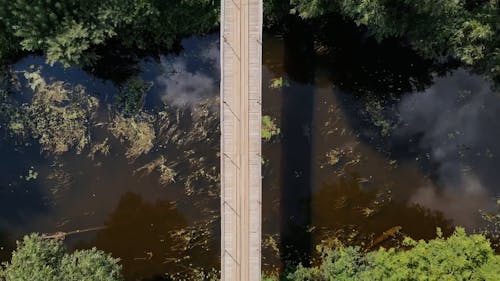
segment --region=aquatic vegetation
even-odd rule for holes
[[[155,133],[152,123],[154,119],[151,115],[144,113],[135,117],[125,117],[119,114],[115,115],[114,119],[111,123],[109,127],[110,132],[123,143],[127,143],[128,145],[126,149],[126,157],[134,161],[140,156],[149,152],[154,147]]]
[[[216,100],[207,100],[199,103],[192,108],[184,107],[174,107],[167,105],[154,116],[150,114],[143,112],[133,117],[126,117],[121,114],[116,114],[108,128],[111,133],[123,143],[126,143],[126,156],[134,162],[139,156],[148,154],[152,151],[158,151],[160,156],[136,169],[135,173],[149,174],[155,171],[159,173],[159,181],[163,186],[176,182],[180,182],[184,184],[187,195],[192,195],[202,190],[206,191],[217,187],[220,176],[218,168],[209,164],[215,160],[206,156],[207,151],[198,149],[207,146],[214,150],[218,150],[218,136],[219,128],[218,115],[215,111]],[[188,169],[190,173],[178,173],[176,169]],[[177,157],[167,159],[163,153],[168,153]],[[217,196],[216,190],[211,190],[209,196]],[[200,189],[199,186],[211,186],[207,189]],[[203,142],[203,146],[198,145]]]
[[[100,153],[101,155],[108,156],[110,152],[110,146],[108,142],[109,140],[107,137],[103,142],[99,143],[95,143],[91,146],[90,151],[88,155],[88,157],[94,160],[97,153]]]
[[[3,120],[0,124],[0,128],[6,129],[5,132],[9,134],[23,134],[24,130],[24,125],[28,118],[22,111],[19,107],[12,102],[12,98],[11,87],[12,82],[10,78],[10,71],[3,71],[0,76],[0,120]]]
[[[123,280],[121,273],[121,267],[116,259],[105,253],[94,248],[89,250],[78,250],[70,254],[67,253],[61,241],[43,238],[37,234],[32,234],[23,238],[23,240],[17,243],[17,248],[12,254],[11,261],[3,264],[0,270],[0,279],[7,281],[49,281],[72,280],[105,281],[116,281]]]
[[[42,155],[33,154],[36,159],[53,165],[42,165],[37,183],[46,190],[36,190],[41,193],[44,206],[58,210],[66,208],[74,198],[75,191],[94,197],[102,195],[116,198],[105,192],[95,191],[111,178],[106,171],[117,169],[127,177],[139,181],[142,174],[148,177],[141,182],[153,183],[148,188],[158,188],[156,181],[175,189],[173,201],[159,201],[157,205],[165,205],[163,209],[151,216],[143,215],[144,208],[131,224],[133,230],[120,228],[125,224],[121,220],[116,227],[121,235],[114,234],[112,229],[99,231],[96,236],[108,239],[96,238],[96,242],[83,238],[82,247],[96,245],[119,256],[124,267],[124,275],[137,277],[164,276],[179,271],[180,280],[218,280],[219,272],[215,270],[207,270],[217,265],[212,256],[218,249],[213,234],[217,233],[219,218],[217,210],[220,178],[218,165],[219,127],[218,100],[211,98],[200,101],[187,107],[168,104],[152,108],[143,108],[144,84],[131,82],[127,89],[115,85],[119,95],[129,90],[126,98],[114,101],[109,99],[117,91],[101,92],[93,83],[92,88],[99,100],[93,108],[86,107],[86,102],[74,106],[86,110],[87,118],[82,126],[64,127],[64,131],[72,129],[75,140],[85,128],[85,142],[70,142],[65,149],[53,147],[45,144]],[[25,156],[38,148],[38,138],[33,138],[32,124],[42,124],[52,135],[51,126],[60,126],[60,119],[47,124],[31,116],[31,104],[37,99],[36,107],[53,107],[73,113],[76,119],[64,119],[65,123],[81,121],[79,112],[73,111],[73,103],[81,93],[90,98],[95,98],[82,88],[43,75],[52,72],[45,70],[19,81],[29,86],[28,90],[6,92],[0,97],[19,114],[2,115],[2,133],[8,129],[7,125],[14,124],[9,132],[16,130],[15,138],[4,139]],[[151,234],[151,223],[144,224],[142,236],[148,238],[131,249],[123,249],[122,245],[137,238],[137,227],[147,217],[161,217],[161,223],[153,223],[158,232]],[[46,227],[59,229],[78,222],[69,211],[61,218],[50,222]],[[179,205],[187,205],[194,210],[189,215],[179,214],[182,225],[169,222],[176,217],[169,212],[176,212]],[[103,210],[90,206],[83,212],[85,217],[90,217]],[[42,102],[37,95],[49,90],[60,90],[45,98],[50,101]],[[40,114],[46,119],[54,118],[56,114],[49,111],[45,112],[40,109],[32,113]],[[121,217],[130,222],[130,205]],[[148,243],[153,243],[155,250],[146,250]],[[74,155],[64,151],[76,151],[82,155]],[[111,187],[120,195],[120,187]],[[53,140],[66,141],[54,135]],[[26,172],[22,171],[23,180],[17,182],[24,182]],[[139,192],[149,193],[151,189],[144,189]],[[171,253],[177,245],[179,252]],[[127,188],[137,183],[132,180]],[[131,234],[120,238],[124,232]],[[56,232],[54,238],[62,237]]]
[[[33,166],[31,166],[28,171],[28,175],[24,177],[26,181],[36,180],[37,179],[39,174],[35,169]]]
[[[345,147],[334,148],[327,152],[325,156],[326,158],[326,165],[333,166],[338,166],[340,172],[343,173],[346,167],[351,166],[358,164],[361,160],[361,155],[355,152],[356,142]]]
[[[28,125],[31,130],[34,137],[37,138],[43,150],[57,154],[66,152],[74,146],[79,154],[90,141],[90,137],[88,129],[92,113],[99,104],[97,99],[87,94],[83,87],[79,86],[71,88],[66,84],[59,81],[47,84],[45,80],[41,77],[40,72],[24,73],[29,82],[29,85],[34,92],[32,102],[28,107],[27,110],[31,120]]]
[[[167,185],[171,183],[175,182],[175,178],[177,174],[171,167],[167,166],[167,162],[164,156],[160,156],[160,157],[135,170],[135,173],[143,173],[144,175],[148,175],[155,171],[159,172],[159,180],[162,185]]]
[[[265,141],[269,141],[274,137],[279,135],[280,133],[280,129],[276,124],[274,120],[268,115],[263,115],[262,118],[262,127],[261,131],[262,137]]]
[[[272,252],[272,256],[279,258],[281,252],[279,247],[279,243],[280,243],[278,234],[273,234],[275,235],[265,235],[265,237],[263,237],[262,245],[262,249],[263,251],[267,250]],[[269,255],[266,255],[262,257],[265,259]]]
[[[320,244],[324,240],[328,240],[333,237],[346,246],[359,246],[365,248],[385,232],[395,226],[401,226],[403,231],[399,231],[396,235],[387,237],[380,245],[385,247],[390,246],[394,247],[400,245],[404,238],[404,234],[418,235],[418,238],[430,239],[434,237],[436,226],[442,226],[444,233],[449,234],[453,231],[452,222],[439,212],[430,210],[414,204],[403,203],[396,201],[392,189],[399,186],[390,186],[389,182],[384,182],[385,187],[380,187],[376,189],[366,188],[370,184],[364,180],[371,181],[375,179],[369,177],[365,178],[347,171],[341,177],[331,176],[336,181],[331,184],[322,184],[320,189],[314,193],[313,199],[315,210],[311,213],[315,220],[313,225],[316,229],[313,235],[316,244]],[[419,221],[418,232],[414,230],[414,220]]]
[[[284,77],[281,77],[277,78],[271,79],[269,87],[273,89],[281,89],[281,88],[290,86],[290,84],[288,80]]]
[[[175,161],[177,169],[185,169],[191,171],[188,173],[178,173],[177,181],[184,183],[186,195],[192,195],[201,191],[207,192],[210,197],[218,197],[218,186],[220,177],[218,167],[211,164],[217,161],[215,158],[219,148],[219,116],[216,110],[217,100],[207,100],[199,103],[192,108],[172,108],[168,106],[162,111],[158,112],[158,117],[156,121],[157,137],[157,147],[161,149],[180,151],[178,159],[168,159],[171,161]],[[200,190],[199,186],[206,187]]]
[[[209,245],[209,241],[212,235],[212,229],[220,219],[220,214],[215,210],[204,210],[205,215],[205,219],[200,220],[191,225],[181,229],[174,230],[169,233],[171,239],[179,242],[172,248],[181,252],[189,251],[196,248],[205,252],[207,252],[210,250]]]
[[[87,94],[84,88],[80,86],[72,87],[64,82],[58,81],[48,83],[41,76],[40,71],[25,72],[24,74],[33,93],[31,103],[19,105],[11,104],[4,105],[10,108],[8,126],[12,134],[24,137],[29,136],[35,138],[40,143],[42,151],[55,154],[60,154],[68,151],[72,148],[76,148],[77,153],[81,153],[84,148],[90,143],[90,135],[89,128],[94,110],[98,107],[99,103],[97,99]]]
[[[197,190],[200,184],[206,181],[211,184],[215,184],[218,185],[220,177],[218,170],[214,166],[206,168],[201,168],[204,166],[198,162],[199,163],[192,163],[193,168],[197,167],[200,168],[186,177],[184,183],[185,187],[185,191],[187,195],[193,195]],[[213,190],[208,192],[210,196],[218,196],[215,192],[217,191]]]
[[[333,149],[326,154],[327,159],[327,163],[332,166],[338,164],[343,154],[341,150]]]
[[[373,209],[368,207],[366,207],[361,210],[363,215],[366,217],[369,217],[373,215],[373,214],[377,211]]]
[[[496,211],[492,212],[479,211],[486,225],[477,231],[478,233],[483,234],[491,240],[492,244],[496,249],[500,249],[500,198],[497,202],[498,207]]]
[[[73,176],[69,172],[64,169],[64,165],[56,160],[55,162],[50,165],[51,169],[49,173],[46,177],[46,179],[50,184],[51,188],[50,189],[52,196],[57,197],[61,194],[61,192],[69,189],[73,183]]]
[[[116,101],[118,105],[120,112],[126,116],[134,116],[140,113],[142,109],[144,102],[145,96],[147,92],[151,87],[153,83],[147,83],[139,77],[135,77],[129,78],[120,88],[119,93],[116,97]]]
[[[482,235],[467,235],[463,229],[457,228],[449,238],[443,238],[438,229],[438,237],[429,241],[417,241],[407,238],[405,243],[407,250],[391,248],[387,249],[381,248],[376,251],[365,253],[358,247],[338,247],[334,249],[323,247],[318,247],[321,257],[318,266],[310,267],[298,266],[285,280],[412,280],[416,277],[426,276],[426,280],[442,280],[450,278],[454,280],[498,280],[500,276],[500,256],[496,255],[490,245],[489,241]]]
[[[168,280],[179,281],[189,280],[196,281],[219,281],[220,279],[220,273],[217,269],[206,270],[198,268],[190,268],[190,273],[188,274],[179,273],[173,274],[167,274],[168,278]]]
[[[366,101],[365,104],[364,112],[370,120],[372,124],[380,129],[380,134],[384,137],[389,136],[395,126],[391,120],[385,115],[387,110],[384,106],[383,102],[375,97],[370,96],[365,98]]]
[[[159,167],[158,167],[160,174],[160,178],[159,180],[161,184],[166,185],[170,183],[175,182],[176,172],[171,168],[163,164]]]

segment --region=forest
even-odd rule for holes
[[[210,0],[168,1],[151,0],[103,1],[66,1],[44,0],[29,1],[21,0],[11,1],[3,0],[0,4],[0,59],[4,61],[15,56],[21,52],[44,52],[49,63],[89,65],[99,59],[99,47],[109,44],[118,44],[126,48],[151,51],[171,48],[176,41],[185,36],[207,32],[217,27],[219,15],[219,2]],[[368,29],[371,35],[380,40],[397,37],[404,44],[409,44],[422,56],[436,60],[454,58],[497,81],[500,75],[499,3],[494,0],[472,0],[420,1],[410,0],[400,1],[396,4],[390,1],[322,0],[307,1],[303,0],[282,1],[264,0],[266,27],[272,28],[286,29],[287,17],[298,16],[312,24],[333,14],[338,14]]]

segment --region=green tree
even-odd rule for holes
[[[142,49],[153,48],[163,49],[170,48],[176,40],[185,36],[204,33],[212,30],[219,25],[219,1],[207,0],[126,0],[117,0],[120,4],[128,8],[125,19],[121,24],[119,30],[119,38],[126,46],[138,48]]]
[[[21,0],[0,0],[0,19],[5,27],[7,32],[19,39],[20,47],[26,51],[44,51],[47,55],[48,62],[52,63],[59,61],[65,65],[73,63],[89,63],[94,56],[83,54],[93,45],[100,44],[116,34],[115,26],[119,23],[122,10],[115,5],[109,5],[111,1],[98,1],[92,0],[88,1],[68,0],[35,0],[31,1]]]
[[[295,281],[314,280],[318,281],[339,280],[364,280],[368,281],[377,280],[409,281],[414,280],[492,280],[500,280],[500,256],[496,255],[490,245],[489,241],[482,235],[467,235],[463,229],[457,228],[453,235],[448,238],[444,238],[438,233],[438,238],[428,241],[415,241],[407,238],[405,245],[411,249],[403,250],[393,248],[387,249],[382,248],[377,251],[365,253],[356,247],[350,247],[321,250],[321,260],[318,266],[312,267],[299,266],[290,274],[285,279]]]
[[[0,0],[0,55],[8,48],[18,48],[16,41],[24,51],[41,51],[45,53],[49,63],[60,62],[66,66],[73,64],[88,65],[92,64],[98,58],[95,48],[112,40],[117,41],[125,46],[135,48],[170,48],[175,41],[183,36],[206,32],[218,24],[218,1],[206,0],[90,0],[83,1],[77,0]],[[3,43],[2,37],[14,37],[18,40]]]
[[[390,37],[398,37],[409,41],[416,51],[428,58],[440,58],[444,56],[452,56],[492,77],[500,83],[500,16],[499,2],[495,0],[445,0],[441,1],[427,0],[403,0],[399,1],[377,0],[291,0],[293,5],[292,11],[307,19],[320,17],[333,13],[338,13],[360,25],[367,26],[373,35],[380,40]]]
[[[65,249],[61,242],[56,240],[46,239],[37,234],[33,234],[24,237],[22,241],[17,243],[17,248],[12,255],[11,261],[3,264],[0,270],[0,280],[11,281],[59,281],[63,280],[68,281],[116,281],[123,280],[121,273],[121,267],[115,259],[101,251],[95,249],[87,250],[80,250],[70,254],[66,253]]]

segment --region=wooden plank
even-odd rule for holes
[[[222,0],[221,21],[221,128],[221,245],[221,274],[222,280],[261,281],[261,275],[261,103],[262,19],[262,0]]]

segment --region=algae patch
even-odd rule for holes
[[[126,152],[125,154],[127,158],[133,161],[143,154],[146,154],[154,147],[155,133],[152,123],[154,118],[150,115],[144,113],[136,117],[130,117],[128,118],[118,114],[111,123],[109,129],[111,133],[123,143],[127,143]]]
[[[28,82],[28,85],[33,92],[31,103],[23,104],[17,107],[14,115],[10,119],[9,128],[13,134],[21,136],[30,136],[37,140],[41,146],[42,151],[55,154],[61,154],[75,147],[78,154],[90,143],[91,138],[89,129],[94,112],[99,105],[98,100],[85,92],[85,88],[81,86],[72,87],[68,84],[61,81],[47,82],[41,75],[39,70],[32,72],[25,72],[24,75]]]
[[[281,131],[280,130],[280,129],[276,124],[274,120],[268,115],[264,115],[263,117],[262,115],[262,126],[261,131],[262,137],[265,141],[269,141],[274,137],[279,135]]]
[[[135,170],[135,173],[143,173],[143,175],[148,175],[155,171],[159,172],[159,180],[160,184],[165,185],[175,182],[176,173],[173,168],[169,167],[166,160],[164,156],[160,156],[160,157]]]
[[[279,77],[271,80],[270,83],[269,87],[272,89],[280,89],[284,87],[289,87],[290,85],[289,80],[284,77]]]

